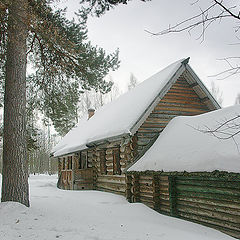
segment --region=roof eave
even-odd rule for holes
[[[214,97],[212,95],[210,92],[203,83],[191,67],[190,65],[186,64],[186,70],[190,73],[193,78],[204,92],[216,109],[217,111],[217,109],[221,109],[221,107]]]
[[[130,133],[124,133],[114,136],[98,140],[90,142],[87,144],[85,145],[89,148],[97,146],[103,144],[116,141],[121,141],[121,140],[130,138]]]

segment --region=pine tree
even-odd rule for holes
[[[58,104],[64,96],[71,91],[71,86],[87,89],[92,88],[106,92],[110,90],[111,84],[104,81],[104,78],[110,69],[114,70],[119,66],[118,55],[118,51],[107,56],[103,49],[92,46],[87,40],[86,19],[86,13],[94,12],[98,15],[102,13],[118,3],[125,3],[128,1],[96,1],[80,1],[83,2],[91,2],[89,8],[78,12],[79,23],[65,19],[63,10],[53,11],[50,6],[51,1],[45,0],[0,0],[0,77],[1,89],[4,85],[4,128],[3,161],[2,201],[17,201],[29,207],[28,178],[27,160],[26,151],[27,148],[26,139],[26,64],[30,59],[35,71],[35,73],[31,80],[38,88],[37,95],[43,97],[44,101],[48,104],[46,112],[48,116],[56,120],[59,114],[54,113],[56,97]],[[50,97],[54,93],[55,98]],[[68,104],[71,100],[67,99]]]
[[[216,86],[216,85],[213,80],[211,83],[211,88],[210,90],[212,94],[218,102],[220,105],[221,106],[223,102],[223,94],[220,90],[218,86]]]

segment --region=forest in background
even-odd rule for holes
[[[60,140],[71,128],[71,126],[67,120],[72,121],[71,116],[66,116],[65,124],[60,125],[59,132],[55,131],[53,124],[50,119],[45,117],[37,110],[31,109],[31,113],[28,119],[28,151],[27,153],[29,174],[50,174],[48,175],[56,174],[58,170],[58,166],[57,159],[50,156],[51,150]],[[82,92],[78,103],[75,109],[75,124],[77,124],[80,119],[86,116],[88,109],[92,108],[96,110],[102,106],[112,101],[122,94],[121,90],[119,89],[118,85],[114,84],[113,85],[110,92],[104,94],[100,92],[96,92],[95,90],[90,90]],[[0,114],[0,174],[2,171],[2,146],[3,124],[3,114]],[[130,76],[127,87],[127,91],[133,89],[138,83],[137,79],[132,72]],[[109,81],[114,82],[111,76],[109,76]]]

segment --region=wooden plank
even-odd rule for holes
[[[132,180],[133,190],[134,188],[133,194],[134,202],[139,202],[140,193],[140,189],[139,176],[137,175],[133,175]]]
[[[209,187],[225,188],[232,189],[236,189],[240,190],[240,181],[229,181],[223,180],[221,181],[217,179],[218,180],[205,180],[202,178],[201,180],[191,179],[186,179],[188,180],[183,179],[179,178],[181,179],[177,179],[177,184],[180,185],[196,186]]]
[[[162,192],[168,192],[169,190],[169,186],[167,185],[160,185],[159,187],[159,191]]]
[[[109,148],[107,149],[106,150],[106,155],[112,155],[112,153],[113,149]]]
[[[161,175],[159,176],[160,184],[166,182],[168,183],[168,176],[165,176]]]
[[[169,193],[168,192],[165,194],[161,192],[160,193],[159,198],[163,200],[167,200],[168,202],[169,198]]]
[[[156,118],[150,117],[146,119],[145,123],[164,123],[164,124],[169,122],[171,118],[172,117],[166,118]]]
[[[212,199],[216,199],[216,195],[215,193],[203,192],[185,191],[187,190],[180,192],[178,190],[178,196],[183,197],[202,198]],[[238,203],[239,205],[239,197],[237,196],[233,196],[229,197],[229,195],[218,194],[217,199],[220,200],[230,200],[231,198],[231,202]]]
[[[202,103],[200,99],[196,98],[188,98],[184,97],[172,98],[164,97],[161,101],[161,103],[167,103],[172,104],[170,103],[179,104],[187,104],[197,106],[208,107],[203,103]]]
[[[123,177],[124,178],[114,175],[109,175],[111,176],[106,175],[104,176],[98,176],[97,181],[98,182],[114,183],[123,184],[124,186],[125,182],[125,178]]]
[[[204,104],[200,101],[202,100],[197,96],[192,97],[180,95],[176,96],[175,94],[175,96],[171,95],[165,95],[162,100],[166,101],[170,100],[177,101],[184,101],[197,103],[201,103]]]
[[[141,192],[140,191],[139,196],[143,197],[147,197],[152,199],[153,201],[153,193],[151,192]]]
[[[108,160],[113,161],[113,155],[111,154],[112,155],[108,154],[108,156],[106,153],[105,157],[107,161],[110,161]]]
[[[153,208],[154,205],[153,202],[149,202],[147,201],[141,200],[142,203],[147,206],[151,208]]]
[[[110,171],[112,172],[113,170],[113,166],[107,166],[107,172],[111,172]]]
[[[132,186],[132,176],[130,175],[126,175],[126,200],[127,198],[128,202],[132,202],[132,194],[131,190]]]
[[[125,192],[121,191],[118,191],[109,189],[102,187],[97,187],[97,190],[107,192],[116,194],[120,195],[125,196]]]
[[[170,202],[171,201],[167,200],[160,199],[159,204],[162,205],[163,205],[169,208],[170,210]]]
[[[190,204],[186,205],[186,202],[178,202],[178,206],[177,204],[178,211],[189,213],[202,216],[206,216],[210,217],[214,219],[224,220],[230,222],[238,224],[240,224],[240,216],[237,216],[223,212],[215,211],[204,208],[202,208],[202,205],[200,205],[190,206]]]
[[[169,196],[170,208],[170,212],[172,216],[177,216],[177,200],[176,202],[177,199],[176,193],[177,195],[176,190],[176,177],[174,176],[170,176],[168,177],[169,185]]]
[[[201,104],[187,103],[183,103],[171,102],[173,103],[169,102],[161,102],[157,105],[159,109],[160,108],[163,107],[168,107],[181,108],[185,109],[186,108],[192,108],[198,110],[203,110],[207,111],[208,109],[205,105]]]
[[[113,183],[101,183],[97,182],[96,184],[97,188],[102,188],[111,190],[120,192],[124,192],[125,194],[125,189],[126,189],[125,185]]]
[[[240,197],[240,191],[235,189],[226,189],[215,187],[197,186],[185,185],[181,185],[177,184],[176,189],[177,187],[177,191],[181,193],[182,192],[186,191],[191,192],[208,193],[212,193],[222,195],[226,195]]]
[[[159,207],[160,212],[168,212],[166,213],[170,214],[170,207],[167,207],[163,205],[160,205],[160,209]]]
[[[206,112],[206,110],[202,109],[195,109],[188,107],[176,107],[166,106],[162,106],[158,107],[158,105],[155,109],[155,110],[162,111],[170,111],[185,112],[193,113],[197,114]]]
[[[153,176],[149,175],[140,175],[139,178],[139,180],[147,180],[152,181],[153,180]]]
[[[209,210],[213,212],[218,212],[220,214],[230,214],[239,218],[239,222],[240,220],[240,207],[239,205],[236,210],[236,208],[231,208],[228,206],[221,206],[214,204],[216,205],[209,204],[205,202],[195,202],[184,200],[180,200],[178,197],[177,202],[177,204],[193,207]]]
[[[187,201],[202,204],[207,204],[212,206],[215,207],[215,206],[224,207],[231,209],[238,215],[240,215],[240,199],[238,203],[231,202],[231,199],[225,200],[226,201],[216,199],[212,199],[196,197],[189,197],[177,196],[177,200],[183,201]]]
[[[145,202],[149,202],[153,203],[153,197],[152,196],[144,195],[140,195],[140,202],[145,201]]]
[[[227,221],[215,219],[210,217],[211,216],[206,216],[196,215],[192,213],[189,213],[183,212],[179,210],[178,213],[179,216],[184,218],[185,219],[198,221],[196,222],[201,223],[207,223],[212,225],[210,226],[216,228],[220,227],[224,228],[226,230],[234,230],[239,231],[240,234],[239,228],[239,224],[235,224]]]
[[[213,176],[208,173],[206,174],[208,175],[204,175],[204,174],[200,176],[196,175],[192,176],[177,176],[177,180],[183,180],[204,181],[221,181],[226,182],[226,181],[231,183],[238,182],[239,184],[240,180],[240,174],[228,174],[221,176],[217,177],[213,175]]]
[[[152,184],[152,180],[143,179],[139,179],[140,186],[141,185],[150,186],[154,186]]]
[[[144,127],[149,128],[162,128],[166,126],[169,121],[166,121],[162,123],[148,123],[146,122],[141,125],[141,128],[146,128]]]
[[[113,162],[111,160],[107,160],[105,163],[107,167],[109,166],[113,166]]]
[[[150,192],[152,193],[153,191],[153,186],[140,185],[140,191],[145,192],[143,191]]]
[[[176,96],[180,96],[178,95],[189,97],[195,97],[197,96],[195,92],[190,92],[179,90],[172,89],[172,90],[170,89],[167,93],[166,95],[169,96],[169,95]]]

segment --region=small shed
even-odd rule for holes
[[[127,169],[127,197],[130,202],[141,202],[162,213],[203,224],[220,230],[230,235],[240,239],[240,136],[239,132],[240,120],[240,105],[230,107],[195,116],[182,116],[172,119],[149,150],[141,157],[136,159],[132,166]]]

